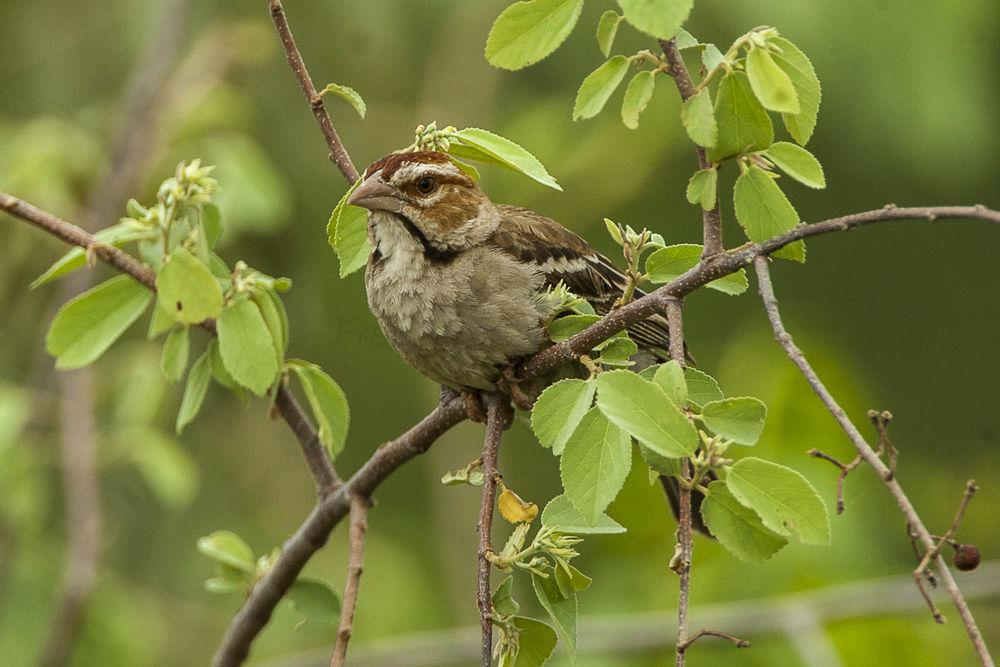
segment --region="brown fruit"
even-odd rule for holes
[[[959,544],[955,549],[954,564],[956,568],[962,571],[968,571],[973,570],[979,565],[981,557],[979,549],[976,546],[967,544]]]

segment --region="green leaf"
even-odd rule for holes
[[[577,599],[575,594],[564,599],[554,579],[554,572],[550,572],[550,576],[544,578],[532,572],[532,582],[537,598],[552,619],[570,657],[571,661],[575,661],[577,626]]]
[[[581,332],[600,320],[600,316],[596,315],[573,314],[561,316],[549,323],[548,328],[548,333],[551,340],[558,342],[565,340]]]
[[[717,143],[718,129],[713,108],[710,91],[706,88],[689,98],[682,104],[681,113],[681,121],[691,140],[699,146],[712,147]]]
[[[518,631],[518,652],[513,661],[502,663],[502,667],[541,667],[551,655],[557,643],[557,634],[551,627],[540,621],[531,618],[518,616],[511,620]]]
[[[623,122],[629,129],[637,129],[639,116],[645,109],[653,94],[655,87],[655,72],[651,70],[639,71],[632,79],[627,86],[624,96],[621,113]]]
[[[520,606],[512,597],[513,576],[509,576],[501,582],[492,595],[492,607],[499,615],[506,616],[511,616],[518,613]]]
[[[606,10],[600,17],[596,33],[596,38],[601,52],[606,58],[609,56],[618,28],[623,17],[613,10]]]
[[[629,371],[618,370],[601,373],[596,380],[598,387],[597,405],[610,420],[656,452],[669,457],[679,457],[693,454],[698,444],[698,436],[694,427],[688,419],[671,401],[659,386]]]
[[[188,375],[184,392],[175,425],[176,431],[179,435],[187,425],[194,420],[200,410],[205,397],[211,373],[210,352],[206,351],[195,361]]]
[[[156,230],[152,228],[138,225],[134,222],[123,222],[99,231],[94,234],[95,240],[112,246],[119,247],[133,241],[156,238]],[[60,258],[48,269],[30,284],[30,289],[34,289],[58,278],[73,272],[86,264],[86,250],[81,247],[74,247]]]
[[[807,150],[795,144],[787,142],[775,142],[763,154],[792,178],[810,187],[820,189],[825,188],[826,184],[822,167],[818,160]]]
[[[700,244],[679,244],[659,249],[648,256],[645,265],[645,270],[649,281],[655,284],[661,284],[668,283],[696,266],[700,259],[703,248]],[[741,269],[736,272],[710,282],[706,286],[712,289],[731,295],[739,295],[746,291],[749,285],[745,270]]]
[[[566,443],[560,462],[561,477],[566,496],[590,524],[598,521],[607,507],[621,489],[630,470],[631,454],[631,439],[628,434],[612,423],[596,408],[591,408]]]
[[[247,593],[254,583],[254,575],[221,563],[217,563],[216,568],[217,572],[217,576],[205,581],[205,587],[209,592],[218,593],[228,593],[240,591]]]
[[[759,514],[765,526],[781,535],[788,535],[793,529],[804,544],[827,545],[830,541],[829,519],[826,508],[814,487],[798,472],[781,465],[753,457],[749,457],[738,461],[726,471],[726,484],[736,499]]]
[[[734,70],[726,75],[720,83],[715,104],[715,115],[718,131],[715,146],[709,150],[708,158],[714,162],[739,153],[764,150],[774,141],[773,125],[766,111],[754,94],[745,73]]]
[[[806,247],[804,241],[797,240],[770,254],[772,257],[791,260],[804,263],[806,259]]]
[[[470,159],[495,163],[523,174],[546,186],[562,191],[562,189],[537,158],[518,144],[506,138],[480,128],[464,128],[451,135],[452,143],[449,152]],[[462,147],[473,150],[463,152]]]
[[[710,72],[720,65],[725,59],[724,55],[715,44],[708,43],[706,44],[701,56],[703,65],[706,73]]]
[[[547,527],[556,528],[562,533],[583,534],[615,534],[627,532],[625,528],[605,514],[596,521],[592,522],[587,520],[565,495],[559,495],[551,500],[542,511],[542,524]]]
[[[152,340],[172,329],[177,323],[169,312],[163,306],[158,298],[154,306],[147,333],[147,339]]]
[[[187,366],[189,351],[189,340],[187,327],[182,326],[171,330],[165,342],[161,359],[161,368],[168,382],[175,383],[181,379]]]
[[[339,619],[341,608],[341,598],[339,592],[328,583],[320,579],[308,577],[298,577],[287,592],[287,598],[293,608],[304,616],[310,621],[326,625],[332,625]]]
[[[274,292],[268,289],[264,289],[251,295],[252,301],[256,304],[260,311],[271,336],[277,363],[279,367],[284,363],[284,354],[287,347],[287,316],[280,300]]]
[[[760,242],[794,228],[799,222],[799,216],[794,208],[775,181],[775,176],[752,164],[737,179],[734,189],[734,206],[737,219],[751,241]]]
[[[701,513],[706,526],[725,548],[742,560],[760,563],[764,562],[786,545],[787,540],[765,526],[759,516],[751,509],[741,504],[730,492],[725,482],[717,480],[710,483],[708,487],[708,493],[701,506]]]
[[[815,128],[821,96],[820,83],[810,61],[801,50],[788,40],[780,37],[769,39],[770,44],[779,48],[782,52],[772,54],[773,60],[789,77],[794,87],[801,111],[796,114],[782,113],[783,124],[798,144],[804,145],[808,142]]]
[[[551,448],[554,455],[562,454],[564,446],[590,408],[596,388],[596,383],[577,379],[563,379],[547,387],[537,399],[532,409],[531,416],[532,429],[542,446]]]
[[[677,32],[675,36],[676,47],[680,50],[692,48],[703,47],[704,45],[699,42],[693,35],[681,27]]]
[[[207,267],[186,249],[176,247],[165,261],[156,278],[156,288],[164,309],[168,311],[181,324],[196,324],[219,316],[223,303],[223,295],[218,281]]]
[[[318,426],[319,438],[333,460],[342,451],[346,442],[349,422],[349,408],[345,394],[336,382],[317,365],[301,360],[289,360],[288,368],[295,373],[300,382]]]
[[[684,371],[687,384],[688,396],[688,402],[696,407],[700,408],[707,403],[723,399],[724,396],[716,380],[706,373],[695,368],[687,367]]]
[[[688,16],[692,8],[694,0],[619,0],[619,4],[623,10],[625,19],[637,29],[654,37],[666,40],[674,37]]]
[[[650,449],[641,443],[638,443],[639,450],[643,459],[652,471],[659,475],[676,475],[681,473],[681,459],[668,457],[662,455]]]
[[[334,209],[327,226],[328,240],[337,253],[340,266],[340,277],[344,278],[365,265],[371,250],[367,234],[367,212],[363,208],[347,204],[347,199],[360,184],[360,180],[347,190]]]
[[[56,368],[69,369],[82,367],[91,363],[103,354],[145,310],[153,295],[146,287],[127,276],[117,276],[77,296],[62,306],[56,314],[46,336],[46,350],[56,358]]]
[[[718,174],[716,168],[710,168],[701,170],[695,172],[690,179],[686,192],[686,197],[690,204],[700,205],[703,210],[708,211],[714,208],[717,202],[717,196]]]
[[[600,355],[594,360],[603,365],[608,366],[625,367],[633,365],[632,357],[638,353],[638,345],[633,341],[624,332],[622,334],[603,342],[594,348],[600,351]]]
[[[219,562],[244,572],[253,573],[256,569],[252,551],[245,541],[236,534],[229,531],[219,530],[199,539],[196,544],[199,552]]]
[[[335,83],[329,83],[318,93],[321,97],[329,93],[333,93],[350,104],[355,110],[361,118],[364,118],[366,113],[366,104],[361,95],[351,87]]]
[[[208,248],[211,249],[215,246],[222,234],[222,216],[220,207],[215,202],[205,202],[201,204],[201,225]]]
[[[274,352],[273,340],[259,309],[253,301],[245,298],[239,299],[223,310],[218,319],[219,352],[228,372],[237,383],[258,395],[262,395],[276,379],[279,369]]]
[[[743,445],[755,445],[763,429],[767,410],[764,402],[752,397],[736,397],[709,402],[703,405],[701,414],[703,422],[713,433]]]
[[[652,381],[658,385],[676,406],[683,406],[687,400],[687,387],[683,368],[676,360],[671,360],[658,366]]]
[[[590,118],[597,115],[605,105],[611,95],[622,81],[628,69],[630,61],[626,56],[618,55],[609,59],[588,75],[583,81],[577,93],[573,113],[573,120]]]
[[[521,69],[542,60],[556,50],[568,36],[578,19],[583,6],[583,0],[528,0],[514,3],[501,13],[493,24],[488,36],[485,49],[486,59],[495,67],[511,70]]]
[[[764,107],[773,111],[787,113],[794,115],[800,113],[800,107],[796,92],[791,80],[784,70],[777,65],[767,50],[753,46],[746,57],[746,70],[753,92]]]

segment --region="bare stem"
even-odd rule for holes
[[[344,593],[339,626],[331,661],[331,667],[341,667],[345,664],[347,648],[351,635],[358,598],[359,586],[364,567],[364,553],[367,528],[367,516],[371,502],[365,497],[353,496],[350,505],[350,538],[348,572]]]
[[[683,459],[681,472],[682,480],[679,486],[679,505],[677,534],[678,552],[671,565],[679,577],[677,624],[676,667],[685,667],[685,651],[688,644],[688,612],[693,544],[691,509],[691,491],[689,483],[692,477],[691,465],[688,459]]]
[[[758,278],[760,295],[776,338],[790,359],[799,369],[815,392],[843,429],[862,457],[878,474],[896,501],[916,537],[928,552],[935,550],[935,544],[911,502],[890,470],[868,443],[827,389],[784,327],[771,281],[767,256],[758,256],[753,259]],[[968,605],[944,560],[939,553],[934,553],[932,557],[939,574],[963,621],[970,639],[983,665],[989,667],[994,664]]]
[[[856,468],[862,461],[860,453],[849,463],[845,464],[830,456],[816,449],[811,449],[807,453],[813,457],[820,458],[829,462],[840,469],[837,482],[837,493],[836,510],[838,515],[843,513],[845,508],[844,497],[844,482],[848,474]]]
[[[290,29],[282,4],[280,0],[269,0],[269,9],[276,29],[280,37],[287,60],[313,113],[330,151],[330,158],[338,168],[350,185],[359,179],[359,175],[336,130],[326,109],[324,101],[315,88]]]
[[[677,651],[682,654],[694,643],[699,639],[706,636],[711,636],[721,638],[729,641],[739,648],[746,648],[750,646],[750,642],[732,635],[718,631],[707,629],[702,629],[695,633],[683,643],[678,643],[677,647]]]
[[[497,461],[502,435],[509,422],[510,408],[503,398],[495,393],[486,396],[487,408],[486,431],[482,459],[484,477],[478,525],[479,540],[477,578],[477,605],[479,609],[482,639],[481,650],[481,659],[483,667],[490,667],[492,660],[492,613],[490,583],[491,565],[487,555],[492,552],[491,541],[492,524],[496,499],[497,477]]]

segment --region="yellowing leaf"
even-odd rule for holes
[[[523,501],[518,495],[509,489],[504,488],[499,495],[497,503],[498,508],[502,516],[509,522],[513,524],[522,523],[531,523],[536,517],[539,511],[536,503]]]

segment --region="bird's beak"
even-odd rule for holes
[[[367,178],[351,195],[348,199],[348,204],[365,208],[373,211],[382,210],[398,213],[404,204],[400,192],[381,178],[381,169]]]

